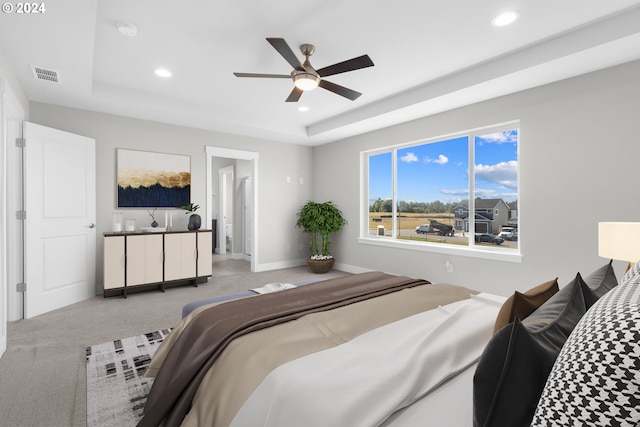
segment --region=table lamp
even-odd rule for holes
[[[600,222],[598,225],[598,255],[605,258],[626,261],[629,263],[627,270],[640,259],[640,222]]]

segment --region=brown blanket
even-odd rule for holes
[[[227,302],[202,311],[183,332],[178,340],[180,345],[173,346],[157,375],[147,400],[144,417],[138,425],[143,427],[160,425],[173,426],[179,425],[190,407],[192,399],[205,375],[223,350],[235,338],[277,324],[296,319],[307,314],[332,309],[404,289],[430,283],[424,280],[373,272],[334,279],[277,293]]]

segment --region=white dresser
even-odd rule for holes
[[[197,230],[195,231],[182,231],[139,233],[104,233],[104,273],[103,277],[104,297],[122,295],[126,297],[127,293],[155,289],[163,290],[167,287],[180,286],[205,282],[212,274],[212,230]]]

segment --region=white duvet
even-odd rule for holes
[[[231,427],[275,427],[378,426],[393,413],[413,403],[447,380],[476,362],[490,338],[498,311],[505,298],[481,293],[469,299],[415,315],[371,331],[336,347],[309,355],[280,366],[270,373],[248,398],[231,423]]]

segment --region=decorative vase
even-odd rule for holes
[[[157,221],[154,220],[151,224],[151,227],[155,228],[159,226],[158,225]]]
[[[193,214],[189,217],[188,228],[190,230],[198,230],[201,226],[201,218],[199,214]]]
[[[333,267],[335,262],[335,258],[321,259],[313,259],[309,256],[306,261],[308,268],[313,272],[317,274],[321,274],[329,272]]]

